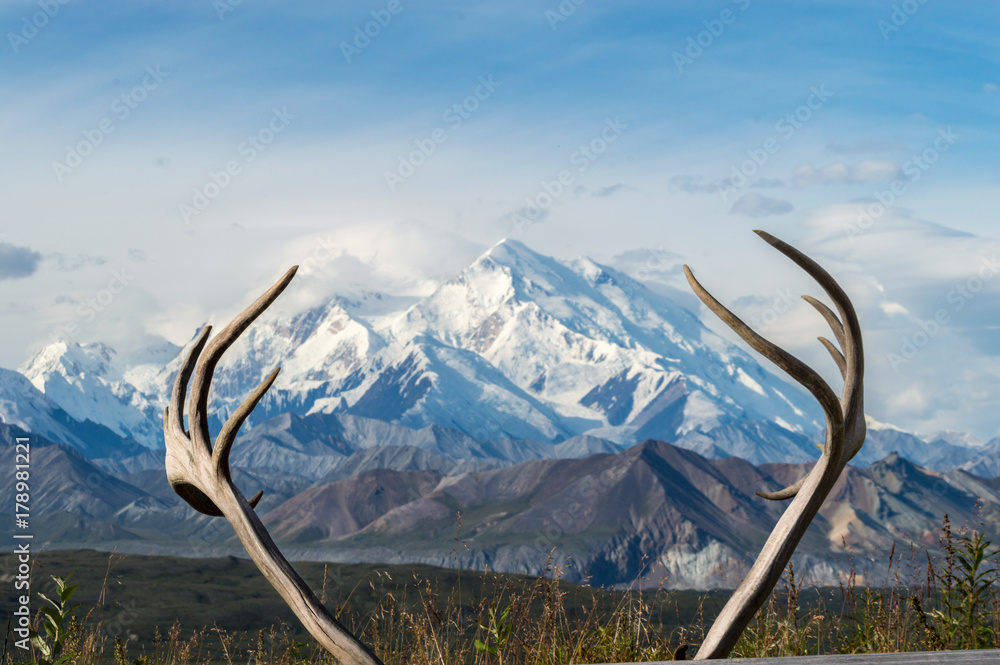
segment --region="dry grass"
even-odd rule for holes
[[[598,601],[597,591],[568,594],[567,587],[559,582],[560,571],[555,567],[529,585],[463,590],[460,584],[443,593],[433,581],[415,575],[402,586],[380,572],[368,581],[379,601],[374,611],[361,616],[351,611],[350,594],[327,605],[389,665],[544,665],[672,660],[679,645],[691,644],[694,650],[706,631],[705,601],[677,628],[680,609],[670,592],[622,592],[613,606]],[[997,551],[981,531],[967,528],[955,534],[946,515],[941,532],[942,557],[937,560],[917,550],[889,553],[881,585],[859,584],[855,575],[838,589],[810,592],[790,568],[768,602],[743,635],[733,655],[751,657],[983,648],[1000,648],[1000,602]],[[146,644],[126,643],[91,624],[88,613],[82,620],[67,620],[67,637],[53,662],[88,664],[113,662],[117,665],[195,665],[208,664],[292,665],[333,662],[314,642],[297,642],[283,623],[250,634],[207,627],[184,636],[178,624]],[[36,649],[30,662],[47,665]],[[13,662],[9,650],[1,665]]]

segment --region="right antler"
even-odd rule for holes
[[[810,391],[823,408],[826,418],[826,440],[821,457],[809,474],[793,485],[778,492],[757,494],[765,499],[778,500],[794,498],[776,525],[751,569],[723,609],[704,640],[695,659],[724,658],[729,654],[747,625],[763,604],[780,578],[802,536],[817,513],[848,462],[860,450],[866,435],[863,405],[863,378],[864,364],[861,331],[855,311],[847,295],[823,268],[793,247],[765,232],[757,230],[757,234],[800,266],[820,284],[837,307],[839,317],[826,305],[808,296],[802,296],[826,319],[841,349],[822,337],[818,338],[834,359],[845,382],[839,399],[819,375],[801,361],[756,333],[704,289],[685,264],[684,269],[690,285],[702,301],[753,348],[773,362]]]
[[[208,515],[226,517],[255,564],[296,614],[313,637],[344,665],[383,665],[382,661],[333,617],[279,551],[254,509],[263,494],[259,491],[249,502],[232,481],[229,465],[230,449],[241,426],[276,378],[279,369],[274,370],[226,421],[213,447],[208,427],[208,393],[215,368],[224,353],[239,336],[278,296],[290,282],[297,270],[294,266],[272,287],[239,315],[206,346],[211,326],[206,326],[189,352],[176,378],[170,405],[164,412],[164,429],[166,448],[166,472],[170,484],[177,494],[198,511]],[[184,399],[193,372],[194,376],[189,406],[190,431],[185,431],[183,421]]]

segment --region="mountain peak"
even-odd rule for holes
[[[920,468],[897,451],[892,451],[882,459],[875,462],[870,466],[871,472],[883,472],[908,473]]]
[[[924,439],[930,444],[944,442],[956,446],[971,448],[981,448],[986,446],[987,442],[981,440],[966,433],[949,430],[943,430],[932,436]]]
[[[518,240],[505,238],[491,247],[463,273],[480,268],[485,263],[490,263],[508,268],[511,272],[521,276],[528,277],[552,272],[558,264],[555,260],[537,253]]]
[[[104,377],[108,375],[117,352],[112,348],[100,342],[82,344],[60,340],[43,347],[18,370],[23,374],[39,389],[44,389],[44,374],[55,373],[67,376],[81,376],[85,374],[98,377]]]
[[[873,431],[882,431],[884,430],[900,432],[905,432],[902,429],[894,425],[878,421],[870,415],[865,414],[866,428]]]
[[[523,243],[515,239],[509,238],[502,238],[485,252],[486,256],[497,252],[524,253],[537,256],[537,254]]]

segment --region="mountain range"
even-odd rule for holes
[[[754,463],[809,461],[817,456],[813,446],[821,436],[822,415],[811,396],[763,369],[755,359],[708,330],[691,311],[619,271],[584,258],[566,262],[539,255],[517,241],[504,240],[426,297],[417,300],[370,292],[335,297],[285,320],[265,313],[224,356],[213,380],[210,413],[215,428],[276,365],[283,371],[244,427],[249,429],[279,414],[340,414],[401,425],[412,430],[441,426],[475,441],[518,440],[552,444],[587,435],[625,447],[648,439],[668,441],[712,458],[736,455]],[[137,443],[152,450],[163,449],[161,417],[185,349],[164,340],[124,359],[106,344],[57,342],[44,347],[17,371],[0,369],[0,419],[73,446],[93,457],[132,456]],[[930,442],[870,419],[869,440],[856,461],[867,465],[895,450],[917,463],[942,472],[961,467],[987,477],[1000,474],[1000,437],[985,446],[973,446],[954,433]]]
[[[556,564],[568,580],[615,586],[664,584],[673,588],[731,587],[743,574],[786,505],[758,498],[753,492],[787,486],[808,470],[804,464],[752,464],[736,457],[712,460],[670,444],[650,440],[619,451],[569,458],[529,459],[519,462],[484,456],[476,460],[448,458],[447,441],[434,432],[422,433],[423,447],[365,445],[365,428],[387,426],[344,419],[341,435],[326,435],[338,429],[337,415],[283,416],[254,429],[254,438],[238,443],[231,461],[235,483],[247,494],[263,489],[266,495],[257,510],[288,558],[315,561],[409,563],[539,574]],[[171,492],[160,460],[151,451],[129,460],[88,460],[73,448],[32,436],[32,530],[36,543],[51,549],[81,547],[191,556],[241,555],[242,549],[225,520],[196,513]],[[986,480],[960,470],[944,474],[927,471],[894,453],[867,468],[848,467],[798,548],[794,566],[814,584],[837,584],[856,564],[863,576],[869,555],[881,561],[894,543],[900,552],[911,544],[935,553],[943,515],[995,532],[1000,526],[1000,479]],[[13,510],[13,479],[2,478],[0,508]],[[9,448],[22,429],[0,424],[0,445]],[[278,457],[290,460],[284,467],[273,464]]]
[[[282,372],[249,421],[250,427],[280,413],[344,413],[416,428],[435,425],[459,431],[477,440],[512,438],[554,443],[585,434],[629,445],[650,438],[669,440],[713,456],[738,454],[755,461],[813,459],[812,437],[820,424],[819,410],[808,395],[764,370],[752,357],[708,330],[693,313],[617,271],[584,258],[565,263],[535,253],[518,241],[502,241],[430,295],[410,304],[371,292],[353,300],[339,296],[286,320],[266,316],[251,327],[221,361],[212,388],[214,415],[229,413],[277,365]],[[19,369],[31,384],[77,421],[91,421],[153,449],[163,446],[159,423],[183,350],[166,343],[125,364],[105,345],[56,342],[41,350]]]
[[[679,586],[719,586],[738,577],[783,509],[752,494],[792,483],[815,457],[823,418],[811,396],[763,369],[751,356],[706,328],[692,312],[616,270],[585,259],[557,261],[510,240],[499,243],[424,299],[373,293],[339,296],[287,318],[264,314],[227,353],[214,374],[210,407],[213,430],[276,365],[283,370],[244,428],[231,453],[234,480],[246,492],[265,491],[259,512],[293,557],[343,561],[416,562],[541,573],[553,547],[569,578],[618,585],[665,575]],[[125,551],[177,554],[239,552],[227,524],[193,512],[169,490],[163,468],[162,413],[186,348],[162,341],[124,358],[108,345],[57,342],[44,347],[17,371],[0,368],[0,442],[19,432],[34,441],[32,527],[54,546],[115,546]],[[899,541],[933,546],[943,513],[967,516],[978,498],[984,502],[978,518],[996,526],[1000,438],[979,445],[951,431],[928,440],[868,417],[868,439],[801,546],[800,570],[830,580],[844,573],[851,554]]]

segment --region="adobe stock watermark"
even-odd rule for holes
[[[810,93],[804,103],[778,120],[774,126],[775,135],[764,140],[759,147],[746,150],[748,158],[738,165],[732,165],[728,179],[718,182],[718,191],[724,202],[728,202],[729,194],[736,194],[750,182],[750,178],[758,172],[769,160],[771,156],[779,152],[783,144],[792,138],[834,94],[823,83],[818,86],[811,86]]]
[[[28,15],[22,16],[20,29],[16,32],[11,31],[7,33],[8,40],[14,53],[18,54],[21,48],[26,45],[40,33],[59,13],[64,5],[68,4],[69,0],[38,0],[37,4],[40,10]]]
[[[224,21],[227,14],[235,11],[237,7],[241,6],[243,4],[243,0],[213,0],[212,5],[216,12],[217,16],[220,21]]]
[[[586,0],[563,0],[553,9],[545,10],[544,16],[553,32],[557,30],[558,26],[569,19],[576,11],[578,7],[586,2]]]
[[[486,422],[482,423],[470,433],[471,438],[480,442],[484,442],[512,436],[505,426],[510,419],[509,417],[497,418],[498,414],[488,415]],[[515,422],[515,425],[519,423]]]
[[[667,251],[665,247],[661,246],[658,248],[649,250],[646,258],[643,262],[641,266],[634,270],[631,276],[635,281],[642,282],[651,279],[654,272],[665,269],[676,263],[676,255]]]
[[[623,283],[614,282],[622,291],[630,297],[637,296],[636,287],[649,288],[643,283],[652,280],[655,274],[660,273],[677,264],[679,259],[677,255],[669,252],[665,247],[661,246],[655,249],[647,249],[645,258],[638,267],[632,267],[628,273],[630,280]]]
[[[478,77],[478,84],[468,96],[445,109],[441,117],[448,127],[437,127],[426,136],[413,141],[415,149],[404,155],[399,155],[396,169],[384,171],[384,178],[390,192],[394,192],[402,184],[437,151],[438,147],[448,140],[450,131],[456,130],[478,110],[483,102],[489,99],[502,84],[494,80],[492,75]]]
[[[132,631],[140,615],[136,601],[131,599],[125,603],[119,603],[120,610],[117,614],[105,627],[105,633],[113,637],[118,636],[125,636],[127,640],[138,640],[138,635]]]
[[[384,9],[370,10],[372,20],[355,27],[353,39],[349,42],[343,40],[339,45],[342,53],[347,63],[351,63],[353,58],[361,54],[364,49],[368,48],[374,39],[381,35],[383,30],[389,26],[395,16],[401,13],[404,8],[400,0],[389,0]]]
[[[928,346],[933,338],[946,326],[950,324],[953,314],[962,311],[976,296],[1000,271],[1000,263],[996,255],[981,258],[980,264],[974,274],[962,283],[958,284],[947,293],[945,299],[951,306],[950,310],[944,307],[937,309],[932,319],[918,321],[917,329],[901,338],[898,352],[888,352],[886,357],[893,370],[898,372],[900,367],[911,361],[923,349]]]
[[[333,259],[343,255],[344,251],[342,246],[338,245],[333,236],[328,234],[324,237],[318,238],[314,244],[311,252],[298,261],[299,268],[296,274],[297,277],[306,278],[313,276],[322,267]]]
[[[510,219],[515,232],[519,234],[528,226],[540,220],[552,206],[569,188],[576,181],[572,170],[564,169],[558,173],[555,179],[551,181],[541,180],[541,190],[533,196],[526,197],[522,208],[511,214]],[[569,161],[571,165],[576,167],[576,173],[583,173],[611,147],[628,127],[617,115],[614,119],[607,118],[601,131],[589,142],[578,147],[571,155]]]
[[[884,41],[888,41],[891,34],[898,31],[909,22],[910,18],[917,13],[922,6],[926,4],[927,0],[905,0],[898,4],[893,4],[891,13],[887,19],[879,19],[876,24],[883,37]]]
[[[776,289],[773,297],[769,306],[760,313],[750,317],[749,322],[750,327],[759,332],[765,331],[776,322],[784,314],[788,312],[797,301],[792,295],[790,289]]]
[[[127,92],[114,99],[109,108],[109,114],[97,122],[93,128],[83,130],[81,140],[75,144],[65,146],[65,156],[63,161],[53,161],[51,165],[56,178],[60,182],[82,164],[104,141],[106,137],[114,132],[124,120],[128,118],[149,95],[152,91],[156,90],[170,74],[162,70],[160,65],[145,67],[146,74],[139,83]]]
[[[688,37],[683,52],[675,50],[672,54],[673,61],[679,73],[683,73],[686,67],[691,65],[702,56],[706,49],[710,48],[725,31],[726,27],[734,23],[739,14],[728,8],[722,10],[716,18],[703,20],[703,24],[705,28],[693,36]],[[731,0],[738,8],[740,12],[745,11],[750,5],[751,0]]]
[[[135,280],[135,275],[130,273],[126,268],[112,270],[106,287],[83,299],[75,309],[75,320],[56,329],[50,335],[50,342],[66,341],[79,334],[83,326],[92,322],[102,313],[108,309],[116,299]]]
[[[207,181],[202,186],[194,188],[190,202],[180,203],[178,209],[180,215],[185,223],[190,223],[191,219],[201,214],[227,188],[231,185],[234,179],[243,172],[243,167],[254,161],[276,138],[280,134],[287,129],[296,116],[288,111],[287,106],[280,109],[275,107],[267,124],[255,133],[248,136],[236,146],[236,152],[243,160],[233,159],[228,161],[218,170],[209,172]]]
[[[855,243],[855,238],[870,229],[903,194],[907,192],[910,183],[914,183],[939,160],[941,155],[949,150],[962,136],[953,131],[950,125],[937,129],[937,135],[932,144],[919,153],[914,154],[901,165],[903,176],[892,181],[887,189],[874,191],[873,196],[877,200],[858,209],[857,218],[852,222],[844,224],[843,231],[851,243]]]

